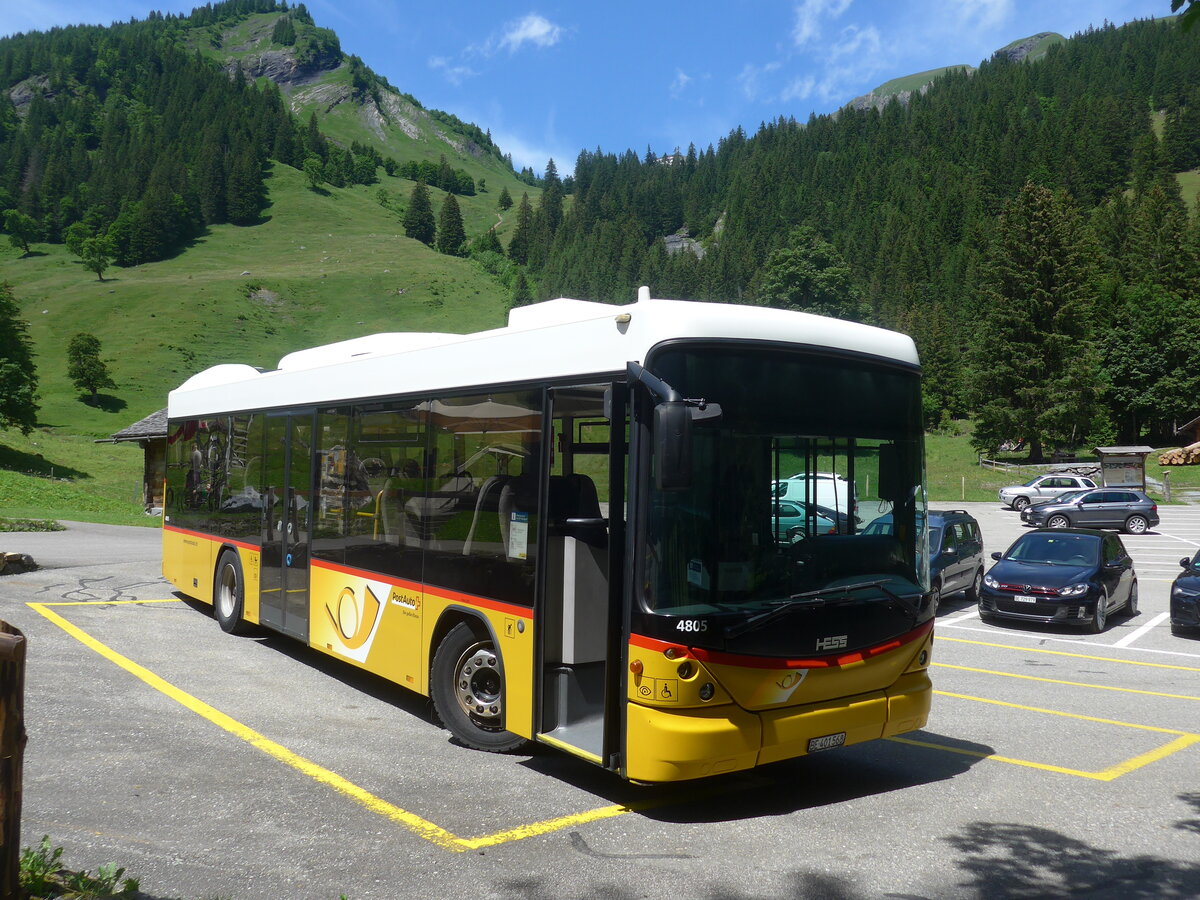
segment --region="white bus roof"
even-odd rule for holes
[[[468,334],[424,333],[382,333],[294,352],[282,357],[277,370],[264,372],[245,364],[218,364],[193,376],[168,395],[169,418],[187,418],[265,408],[306,407],[395,394],[424,394],[481,385],[530,382],[621,373],[629,361],[643,362],[653,346],[672,339],[725,339],[770,341],[856,352],[913,366],[919,364],[914,343],[908,335],[860,324],[793,311],[728,304],[652,299],[643,287],[635,304],[614,305],[562,298],[511,310],[506,327]]]

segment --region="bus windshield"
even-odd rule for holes
[[[650,617],[703,617],[707,623],[701,634],[687,637],[693,643],[747,652],[786,655],[804,648],[797,631],[845,629],[849,649],[904,632],[925,619],[921,597],[929,588],[919,380],[915,372],[870,361],[792,350],[675,347],[659,353],[652,362],[656,373],[684,396],[720,403],[723,417],[716,424],[697,424],[693,431],[690,486],[683,490],[657,490],[651,482],[645,535],[642,610]],[[884,514],[893,525],[885,534],[864,527]]]

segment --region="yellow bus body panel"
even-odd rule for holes
[[[443,614],[472,614],[485,619],[495,637],[505,671],[505,721],[507,730],[530,739],[533,733],[533,681],[534,631],[531,610],[398,579],[379,576],[315,559],[311,568],[309,636],[310,646],[428,697],[429,691],[429,666],[436,649],[432,642]]]
[[[810,740],[845,733],[844,746],[916,730],[927,724],[933,689],[927,672],[933,633],[874,656],[819,668],[766,668],[707,662],[682,657],[666,658],[663,653],[630,644],[630,659],[640,661],[642,671],[629,677],[627,720],[626,778],[649,782],[693,779],[807,755]],[[706,682],[715,686],[711,700],[701,701],[698,688]],[[687,677],[679,677],[682,665]]]
[[[229,545],[238,553],[243,575],[243,617],[250,623],[259,624],[260,550],[246,545],[235,545],[221,539],[165,527],[163,531],[163,576],[175,586],[179,592],[191,598],[210,604],[214,603],[215,570],[221,549]]]

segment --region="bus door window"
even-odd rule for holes
[[[539,390],[437,398],[419,405],[429,428],[429,460],[434,467],[428,476],[426,494],[405,505],[424,546],[425,582],[462,592],[532,606],[537,544],[537,480],[540,469],[542,424],[541,397]]]

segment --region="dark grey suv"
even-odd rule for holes
[[[1141,534],[1160,523],[1157,504],[1142,491],[1128,488],[1098,488],[1090,490],[1079,491],[1051,501],[1034,505],[1021,511],[1022,521],[1033,526],[1057,528],[1076,527],[1121,529],[1132,534]]]

